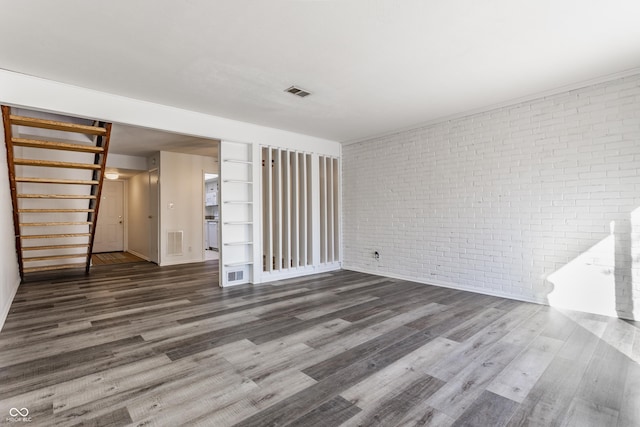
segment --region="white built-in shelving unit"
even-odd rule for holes
[[[222,141],[220,147],[220,173],[221,181],[220,185],[221,233],[220,264],[220,286],[229,286],[253,282],[253,272],[254,257],[253,244],[255,228],[253,208],[254,194],[254,180],[252,144]]]

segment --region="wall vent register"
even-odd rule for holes
[[[178,256],[183,255],[183,231],[168,231],[167,236],[167,255],[174,256]]]
[[[244,275],[242,270],[238,271],[231,271],[227,273],[228,282],[232,282],[236,281],[243,280],[244,276]]]

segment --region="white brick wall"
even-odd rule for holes
[[[345,268],[541,302],[587,311],[632,318],[635,298],[636,317],[640,311],[640,183],[640,74],[625,78],[384,137],[343,146],[343,211]],[[605,247],[615,248],[615,254],[603,254]],[[613,243],[592,247],[607,238]],[[610,232],[611,221],[615,221],[615,235]],[[376,261],[372,254],[379,250],[381,258]]]

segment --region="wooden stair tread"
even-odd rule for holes
[[[74,258],[86,258],[87,255],[86,252],[84,253],[69,254],[55,255],[42,256],[30,257],[23,257],[23,261],[28,262],[44,261],[51,260],[63,259]]]
[[[22,249],[23,251],[52,250],[60,249],[79,248],[86,248],[90,245],[86,244],[66,244],[62,245],[54,245],[32,246],[23,246]]]
[[[67,226],[74,225],[72,226],[79,225],[90,225],[93,223],[91,222],[32,222],[34,223],[31,222],[27,223],[20,223],[20,226]]]
[[[104,151],[103,147],[100,147],[88,145],[76,144],[53,141],[39,140],[20,138],[13,138],[12,141],[13,145],[18,146],[37,148],[61,150],[78,152],[97,153],[103,153]]]
[[[84,163],[66,162],[45,160],[27,159],[20,159],[16,158],[14,161],[15,165],[28,166],[49,167],[78,169],[97,170],[101,169],[101,166],[98,164],[88,163]]]
[[[96,195],[71,195],[49,194],[18,194],[17,197],[20,198],[31,198],[52,199],[96,199]]]
[[[28,117],[15,115],[11,114],[10,117],[10,122],[15,125],[56,130],[79,133],[102,136],[106,136],[107,132],[106,128],[64,122],[60,121],[48,120]]]
[[[85,268],[85,263],[74,263],[72,264],[53,265],[49,266],[33,267],[25,268],[23,269],[24,273],[37,272],[41,271],[56,270],[78,268]]]
[[[92,180],[79,180],[67,179],[45,178],[21,177],[16,177],[16,182],[31,183],[59,184],[90,185],[98,185],[100,181]]]
[[[18,212],[21,213],[90,213],[94,212],[94,209],[19,209]]]
[[[21,235],[20,238],[23,239],[36,239],[57,238],[80,237],[90,237],[92,233],[65,233],[63,234],[56,234],[34,235]]]

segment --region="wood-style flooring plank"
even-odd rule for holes
[[[339,370],[367,357],[368,355],[376,353],[387,347],[394,345],[399,341],[415,333],[414,330],[405,326],[401,326],[375,338],[341,353],[303,370],[304,373],[314,379],[319,380],[326,378],[333,374],[337,370]]]
[[[331,426],[340,425],[351,418],[355,415],[360,412],[360,408],[344,399],[340,396],[337,396],[328,401],[294,421],[287,425],[293,427],[322,426]]]
[[[492,382],[487,388],[487,390],[516,402],[521,403],[525,398],[552,361],[555,355],[563,343],[552,338],[539,336],[512,361]]]
[[[587,368],[575,396],[599,408],[609,408],[617,413],[620,409],[622,402],[629,364],[627,362],[628,358],[622,353],[604,341],[600,341]]]
[[[187,425],[210,425],[215,426],[220,425],[224,426],[233,425],[250,416],[316,383],[317,382],[295,369],[276,371],[259,379],[251,379],[259,387],[241,396],[221,407],[212,407],[210,411],[190,421]]]
[[[511,400],[495,394],[488,391],[484,391],[479,398],[475,400],[471,406],[454,422],[453,426],[458,427],[483,427],[488,426],[497,427],[501,427],[506,425],[517,406],[517,403]]]
[[[28,408],[33,426],[108,425],[267,426],[271,425],[330,426],[390,425],[407,426],[495,425],[526,426],[603,425],[634,426],[639,425],[640,353],[640,324],[462,291],[348,271],[336,271],[255,286],[218,287],[218,261],[160,268],[150,263],[122,264],[92,268],[91,274],[54,272],[33,274],[19,288],[0,336],[0,414],[8,414],[11,408]]]
[[[516,307],[508,313],[492,322],[465,341],[450,354],[430,368],[430,373],[438,378],[448,381],[458,374],[465,368],[484,355],[486,350],[491,350],[497,342],[502,341],[502,345],[513,344],[518,348],[523,348],[539,334],[539,327],[531,328],[517,328],[515,327],[531,317],[540,309],[536,306],[531,304],[523,304]]]
[[[415,406],[406,412],[401,419],[396,425],[404,427],[449,427],[455,422],[452,418],[445,414],[423,403]]]
[[[628,360],[627,363],[628,367],[625,387],[623,393],[623,398],[619,412],[618,425],[622,427],[628,427],[640,425],[640,365],[636,362],[632,360]]]
[[[344,398],[355,403],[367,412],[375,410],[388,395],[396,390],[406,388],[413,381],[417,375],[422,375],[432,363],[460,344],[442,337],[438,337],[416,350],[410,353],[388,366],[373,374],[341,393]]]
[[[522,348],[510,343],[500,343],[485,351],[483,356],[466,366],[457,374],[448,380],[445,385],[426,401],[428,405],[443,412],[456,420],[475,402],[491,383],[496,376],[519,354]]]
[[[370,411],[355,423],[346,422],[345,425],[381,426],[394,425],[399,422],[408,411],[413,408],[420,405],[442,386],[444,382],[427,374],[423,374],[416,376],[412,382],[405,388],[400,389],[388,394],[387,398],[379,402],[377,406]]]
[[[82,421],[79,425],[84,426],[106,427],[107,426],[120,426],[125,425],[132,422],[128,410],[124,407],[123,407],[102,415]]]
[[[618,412],[608,407],[601,407],[591,402],[575,397],[567,411],[567,415],[562,425],[564,427],[591,427],[614,426],[618,425]]]

